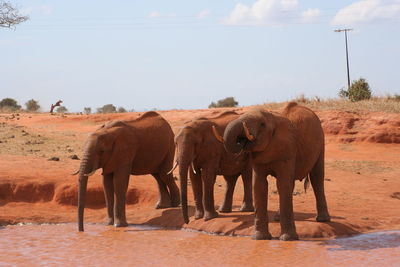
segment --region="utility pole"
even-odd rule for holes
[[[338,32],[344,32],[345,34],[345,40],[346,54],[347,70],[348,86],[348,91],[350,88],[350,78],[349,67],[348,50],[347,37],[347,33],[348,31],[352,31],[354,29],[338,29],[333,31]]]

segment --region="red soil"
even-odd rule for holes
[[[400,162],[400,115],[395,114],[360,112],[347,112],[331,110],[317,112],[322,121],[326,136],[326,191],[329,208],[332,218],[331,223],[319,223],[315,221],[315,202],[312,190],[305,194],[300,183],[295,187],[294,208],[297,231],[301,238],[344,236],[358,233],[389,229],[400,229],[400,183],[398,166]],[[139,116],[140,112],[123,114],[91,115],[69,115],[61,117],[56,115],[40,114],[22,114],[15,116],[0,113],[0,125],[10,130],[0,137],[0,224],[12,224],[22,222],[45,223],[76,222],[77,177],[70,175],[79,167],[79,161],[70,159],[61,151],[66,146],[80,156],[83,143],[87,134],[108,120],[123,119]],[[160,210],[154,209],[158,194],[155,180],[150,176],[131,176],[128,194],[127,218],[129,223],[158,225],[169,227],[182,227],[217,233],[244,235],[250,235],[253,231],[253,214],[237,212],[243,196],[243,188],[240,180],[235,191],[234,212],[221,215],[217,218],[209,221],[191,219],[187,226],[183,222],[180,208]],[[85,222],[105,222],[106,214],[100,174],[99,170],[89,181],[85,214]],[[214,115],[227,109],[208,110],[173,110],[160,112],[171,124],[176,133],[185,122],[193,117]],[[18,134],[21,128],[33,135],[44,137],[51,145],[41,147],[41,152],[45,157],[33,152],[28,154],[24,148],[32,144],[18,142],[22,139]],[[273,236],[279,236],[280,224],[271,220],[279,205],[274,178],[270,176],[269,204],[270,218],[270,230]],[[216,206],[221,203],[225,184],[222,178],[218,176],[215,188]],[[49,157],[52,153],[60,157],[60,161],[48,161]],[[62,136],[73,134],[71,139],[61,139],[56,136]],[[193,206],[193,197],[189,193],[189,204]],[[60,151],[51,146],[58,146]],[[193,215],[192,208],[189,215]]]

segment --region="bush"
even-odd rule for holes
[[[227,97],[227,98],[219,100],[218,101],[217,103],[212,102],[208,107],[211,108],[230,107],[234,107],[238,106],[238,102],[236,101],[235,101],[234,97]]]
[[[68,110],[65,106],[61,106],[57,108],[56,111],[58,113],[64,113],[68,112]]]
[[[11,98],[5,98],[0,101],[0,109],[9,109],[11,111],[19,110],[21,107],[22,106],[18,105],[17,101]]]
[[[30,100],[25,103],[26,109],[27,111],[34,112],[39,110],[40,109],[40,105],[37,103],[39,102],[33,99],[32,99]]]
[[[89,114],[91,114],[91,108],[89,107],[84,107],[84,113],[88,115]]]
[[[97,109],[97,113],[116,113],[117,110],[115,106],[111,104],[107,104],[102,107],[98,108]]]
[[[372,94],[368,82],[363,78],[358,79],[360,80],[353,81],[353,82],[348,90],[341,89],[339,93],[339,96],[344,98],[348,98],[350,101],[354,102],[362,100],[370,99]]]
[[[125,108],[121,107],[119,107],[117,111],[119,113],[126,113],[127,111]]]

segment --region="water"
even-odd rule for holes
[[[400,231],[388,231],[332,240],[283,242],[278,240],[266,241],[255,241],[247,237],[240,237],[218,236],[197,232],[181,230],[168,230],[155,227],[132,226],[118,229],[108,226],[93,224],[85,224],[85,233],[77,232],[77,226],[73,224],[49,224],[45,225],[19,225],[0,227],[0,266],[155,266],[288,266],[295,265],[318,266],[381,266],[400,266]]]

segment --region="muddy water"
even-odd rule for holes
[[[99,225],[86,224],[84,233],[77,232],[75,224],[60,224],[58,225],[32,225],[10,226],[0,227],[0,266],[135,266],[287,266],[300,264],[310,266],[378,266],[399,266],[400,260],[400,231],[390,231],[332,240],[284,242],[275,240],[269,241],[254,241],[247,237],[233,237],[208,235],[203,233],[180,230],[168,230],[149,227],[133,226],[121,229]]]

